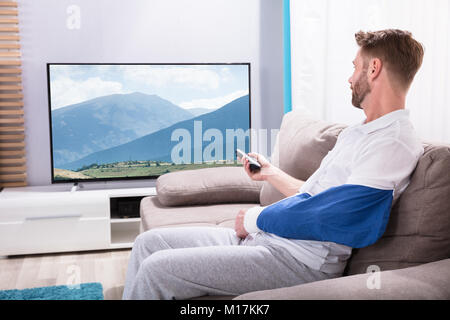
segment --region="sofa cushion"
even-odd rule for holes
[[[334,147],[339,133],[347,126],[339,124],[334,124],[312,118],[312,117],[300,111],[292,111],[284,115],[271,158],[271,163],[290,175],[305,182],[318,168],[325,155]],[[285,196],[267,182],[265,182],[262,187],[260,195],[260,204],[265,206],[285,198]]]
[[[400,270],[386,271],[378,273],[379,286],[372,289],[368,289],[368,283],[374,285],[373,281],[377,276],[374,274],[363,274],[318,281],[295,286],[270,290],[257,291],[241,295],[235,298],[237,300],[257,300],[261,299],[266,300],[311,299],[318,300],[351,299],[363,300],[376,299],[384,299],[388,300],[397,299],[450,299],[450,259],[448,259]]]
[[[382,270],[398,269],[443,259],[450,258],[450,150],[450,146],[424,143],[425,151],[411,177],[410,183],[394,205],[391,211],[390,218],[386,230],[381,239],[369,247],[353,250],[352,256],[347,265],[346,274],[364,273],[370,265],[376,265]]]
[[[156,189],[159,201],[162,205],[169,206],[193,205],[223,203],[234,203],[238,202],[243,203],[259,203],[259,196],[262,185],[262,182],[252,181],[245,172],[242,166],[237,167],[219,167],[180,171],[173,172],[162,175],[156,180]]]
[[[161,204],[159,200],[159,196],[150,196],[142,199],[140,205],[140,211],[142,231],[146,231],[153,228],[162,227],[198,226],[213,226],[234,228],[235,218],[240,209],[247,209],[257,204],[241,203],[191,206],[179,207],[168,207]]]

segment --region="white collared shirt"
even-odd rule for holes
[[[409,183],[409,177],[416,165],[418,160],[424,151],[422,144],[416,135],[413,127],[409,120],[409,110],[402,109],[387,114],[366,124],[362,123],[345,128],[338,137],[335,147],[323,159],[319,168],[302,186],[299,191],[301,193],[305,192],[314,195],[334,186],[345,184],[357,184],[385,190],[394,190],[394,202]]]
[[[348,184],[362,185],[385,190],[393,190],[394,203],[409,183],[410,176],[416,166],[418,160],[424,151],[421,141],[419,140],[409,119],[409,110],[401,109],[389,113],[366,124],[364,122],[345,128],[338,137],[336,145],[323,159],[320,166],[301,187],[298,193],[307,193],[313,196],[332,187]],[[345,268],[346,260],[350,257],[352,248],[337,243],[306,240],[296,240],[284,238],[260,230],[257,226],[257,219],[264,207],[253,207],[247,211],[244,221],[244,228],[250,233],[257,232],[268,239],[271,243],[284,247],[297,259],[314,269],[332,273],[339,273]]]

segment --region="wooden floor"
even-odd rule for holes
[[[104,299],[111,300],[121,299],[125,280],[125,276],[131,249],[125,250],[95,251],[71,253],[49,254],[4,257],[0,258],[0,290],[15,289],[21,289],[46,286],[59,285],[71,285],[79,283],[96,282],[100,282],[103,287]]]

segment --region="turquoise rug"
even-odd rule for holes
[[[84,283],[84,284],[68,286],[64,285],[56,286],[42,287],[19,290],[18,289],[10,290],[0,290],[0,300],[104,300],[102,284],[98,283]]]

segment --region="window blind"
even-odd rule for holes
[[[18,187],[27,185],[25,147],[24,110],[22,88],[20,42],[19,29],[18,6],[17,1],[0,1],[0,187]]]

